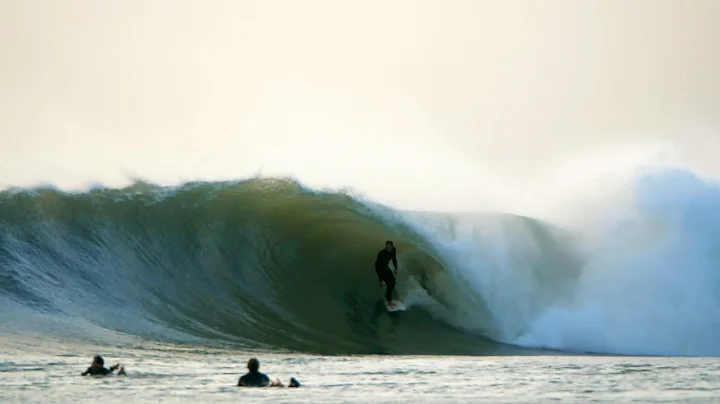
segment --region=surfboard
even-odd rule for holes
[[[403,302],[402,302],[398,300],[391,300],[391,305],[386,301],[384,302],[386,307],[389,312],[402,311],[406,310],[406,307]]]

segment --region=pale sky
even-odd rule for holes
[[[470,209],[486,205],[503,206],[543,196],[543,190],[574,189],[606,171],[631,170],[635,163],[660,150],[679,153],[694,170],[720,176],[720,0],[375,1],[307,0],[300,1],[0,0],[0,187],[51,183],[69,189],[95,182],[121,186],[131,175],[169,184],[184,180],[244,178],[255,173],[291,174],[313,186],[352,186],[376,200],[410,208]]]

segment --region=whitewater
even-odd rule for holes
[[[641,401],[680,396],[713,396],[719,387],[712,358],[720,353],[720,213],[720,184],[683,168],[648,171],[633,177],[623,195],[581,225],[572,227],[528,216],[498,212],[453,213],[405,211],[388,207],[349,192],[314,189],[288,178],[254,178],[229,182],[195,182],[169,187],[140,181],[121,189],[98,187],[75,193],[50,187],[8,189],[0,195],[0,371],[6,384],[3,401],[42,401],[51,390],[57,402],[75,401],[85,385],[77,376],[97,352],[124,363],[131,377],[105,380],[102,388],[126,393],[134,401],[155,401],[167,394],[168,384],[183,383],[169,401],[234,400],[234,385],[250,355],[266,358],[261,370],[300,378],[306,390],[251,393],[254,401],[332,402],[397,401],[451,401],[526,402],[551,399],[616,400],[640,395]],[[372,263],[387,238],[394,240],[399,254],[398,296],[409,308],[403,313],[386,313]],[[687,376],[699,370],[701,378]]]

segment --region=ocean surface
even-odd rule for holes
[[[571,229],[531,217],[495,212],[452,213],[399,211],[346,192],[310,189],[290,179],[257,178],[232,182],[199,182],[170,187],[138,182],[124,189],[95,188],[73,194],[49,187],[3,190],[0,200],[0,402],[69,402],[92,397],[105,402],[222,402],[250,398],[255,402],[545,402],[553,400],[647,402],[713,399],[720,384],[717,357],[720,346],[720,185],[683,170],[665,170],[637,177],[629,205],[615,206],[593,228]],[[403,312],[386,312],[372,262],[387,238],[396,241],[399,264],[397,295],[409,308]],[[261,370],[286,382],[296,376],[304,385],[299,389],[238,389],[233,387],[251,355],[261,359]],[[119,362],[126,366],[128,377],[79,377],[96,353],[105,356],[107,366]]]
[[[430,356],[380,355],[324,356],[301,354],[275,354],[195,347],[163,346],[145,343],[143,347],[113,347],[82,344],[24,340],[17,345],[4,341],[0,366],[3,387],[0,391],[0,402],[72,403],[90,398],[106,403],[159,402],[196,403],[200,402],[227,403],[235,402],[358,403],[378,402],[389,403],[454,403],[641,402],[720,402],[720,370],[717,360],[708,358],[677,358],[585,356]],[[296,377],[303,385],[299,388],[242,388],[234,387],[245,368],[247,358],[258,355],[262,371],[286,384],[291,377]],[[125,366],[128,376],[82,377],[78,374],[86,369],[94,352],[103,352],[107,365],[119,362]]]

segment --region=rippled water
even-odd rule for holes
[[[240,399],[262,402],[334,403],[343,402],[545,402],[558,400],[580,402],[667,402],[694,399],[705,402],[714,400],[720,388],[720,370],[716,358],[669,358],[578,356],[500,356],[478,357],[434,356],[341,356],[337,357],[246,353],[229,350],[207,350],[169,346],[136,347],[124,349],[111,349],[85,345],[37,340],[31,342],[6,339],[0,341],[1,402],[74,402],[92,397],[104,403],[125,402],[236,402]],[[254,355],[261,359],[261,370],[286,382],[293,375],[304,384],[300,389],[276,388],[254,389],[234,387],[249,357]],[[83,377],[79,374],[88,366],[94,353],[102,353],[108,366],[118,361],[127,367],[128,377]]]

